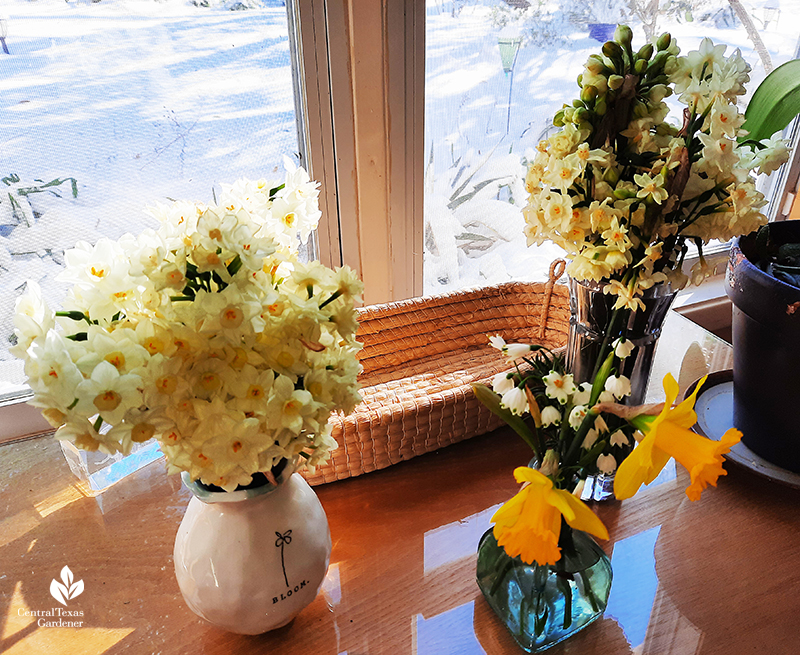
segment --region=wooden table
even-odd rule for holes
[[[330,571],[319,597],[289,626],[259,637],[244,637],[221,632],[196,617],[183,603],[173,573],[172,551],[175,534],[190,496],[177,477],[168,477],[160,463],[151,464],[95,498],[84,496],[54,440],[42,438],[0,446],[0,652],[10,655],[106,653],[335,655],[521,653],[489,609],[474,582],[475,547],[495,508],[517,490],[511,471],[530,456],[524,445],[511,432],[501,430],[382,471],[316,488],[329,517],[334,542]],[[776,655],[800,653],[800,501],[800,493],[729,466],[730,474],[694,504],[686,499],[687,473],[668,468],[658,481],[631,500],[604,503],[596,509],[612,535],[603,546],[613,559],[614,581],[608,609],[601,620],[549,652],[611,655],[632,653],[665,655],[766,653]],[[685,319],[672,314],[660,343],[655,376],[671,369],[685,386],[706,370],[730,368],[730,347]],[[32,613],[54,607],[48,586],[66,564],[86,588],[69,606],[83,612],[82,627],[40,627]]]

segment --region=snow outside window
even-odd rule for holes
[[[13,334],[12,315],[14,303],[29,278],[39,283],[50,306],[58,306],[67,288],[55,279],[63,265],[64,251],[81,239],[93,243],[102,236],[115,238],[156,224],[144,211],[146,206],[172,199],[211,200],[214,188],[242,177],[276,179],[283,178],[282,156],[298,157],[298,137],[287,10],[281,0],[4,0],[0,12],[7,34],[4,41],[8,54],[0,50],[0,111],[2,130],[0,201],[0,394],[18,391],[23,380],[22,366],[6,352]]]
[[[798,55],[800,0],[664,0],[654,3],[644,0],[564,0],[557,2],[530,0],[428,0],[426,25],[424,252],[423,274],[425,294],[511,280],[545,280],[550,262],[564,253],[554,245],[526,248],[521,210],[527,201],[524,187],[525,163],[539,141],[551,134],[553,113],[578,95],[577,77],[589,55],[600,50],[602,43],[612,37],[615,23],[624,21],[634,29],[634,44],[642,45],[667,30],[677,39],[683,53],[698,47],[703,36],[739,49],[753,68],[748,88],[752,93],[769,70]],[[774,195],[783,189],[761,189]]]

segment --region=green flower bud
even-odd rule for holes
[[[620,173],[617,169],[613,167],[608,167],[603,172],[602,180],[613,186],[616,185],[620,177]]]
[[[565,107],[564,112],[563,118],[564,122],[572,122],[575,109],[572,107]]]
[[[595,75],[599,74],[604,70],[605,66],[602,60],[599,56],[591,56],[587,61],[585,65],[585,69],[591,73]]]
[[[630,27],[626,25],[618,25],[615,30],[614,35],[614,40],[621,45],[625,46],[629,46],[632,41],[633,35],[632,31]]]
[[[668,49],[670,45],[671,41],[671,35],[668,33],[664,33],[656,40],[656,46],[659,51],[663,51]]]
[[[562,127],[564,124],[564,110],[562,109],[556,112],[553,119],[553,123],[555,126]]]
[[[621,47],[616,43],[612,41],[608,41],[603,45],[602,50],[603,54],[613,61],[617,60],[622,61],[623,52]]]
[[[626,189],[619,188],[621,189],[614,189],[613,194],[617,199],[625,199],[635,197],[637,193],[635,193]]]
[[[658,103],[666,97],[668,89],[668,87],[663,84],[657,84],[652,87],[647,95],[648,100],[653,103]]]
[[[647,71],[648,77],[652,78],[662,73],[665,64],[670,55],[665,51],[660,51],[655,57],[650,64]]]
[[[577,76],[577,83],[579,87],[582,87],[583,85],[583,81],[582,83],[583,78],[583,74],[582,73]]]
[[[581,108],[585,106],[584,102],[580,99],[574,99],[571,105],[575,108]]]
[[[580,96],[581,100],[587,105],[593,101],[594,101],[597,96],[597,88],[591,85],[583,88]]]
[[[624,82],[624,77],[615,74],[608,77],[608,85],[611,90],[616,90],[620,88]]]
[[[573,122],[578,123],[584,122],[588,121],[591,117],[591,112],[581,106],[580,108],[575,109],[573,116]]]
[[[643,59],[637,59],[634,65],[634,69],[635,73],[639,75],[643,75],[647,71],[648,65],[648,61]]]
[[[653,44],[649,43],[641,47],[637,54],[637,58],[643,60],[648,61],[652,57],[654,50]]]
[[[603,116],[607,113],[607,108],[606,101],[601,98],[596,101],[594,108],[594,113],[599,116]]]
[[[649,109],[647,104],[637,100],[634,105],[633,113],[634,117],[638,118],[642,118],[646,117],[649,113]]]

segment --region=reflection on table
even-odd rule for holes
[[[88,496],[69,471],[57,444],[46,438],[0,446],[0,652],[11,654],[139,653],[270,653],[315,655],[520,653],[482,598],[474,580],[475,548],[495,508],[516,491],[511,471],[530,457],[525,445],[508,430],[500,430],[378,472],[316,488],[329,517],[333,539],[332,563],[321,594],[290,626],[256,638],[228,634],[207,625],[184,605],[173,574],[172,542],[189,498],[178,477],[167,477],[160,463],[151,464],[95,498]],[[800,494],[731,467],[717,489],[709,489],[699,503],[690,503],[683,492],[689,476],[671,467],[633,500],[604,503],[596,509],[612,535],[603,546],[613,559],[614,581],[608,608],[603,619],[549,651],[553,653],[681,655],[796,652],[800,610],[800,551],[794,543],[800,518]],[[660,344],[649,398],[659,399],[662,373],[671,370],[684,388],[706,371],[730,367],[730,346],[679,316],[671,314]],[[81,628],[43,627],[32,613],[53,608],[48,586],[66,564],[85,585],[85,592],[69,605],[84,612]]]

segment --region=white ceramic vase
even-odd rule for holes
[[[331,554],[331,538],[326,515],[315,493],[301,475],[287,471],[278,481],[278,486],[269,484],[259,487],[231,492],[213,492],[189,480],[184,472],[184,482],[194,493],[177,533],[174,551],[174,561],[177,580],[185,601],[194,612],[219,628],[241,634],[259,634],[284,626],[315,598],[326,574]]]

